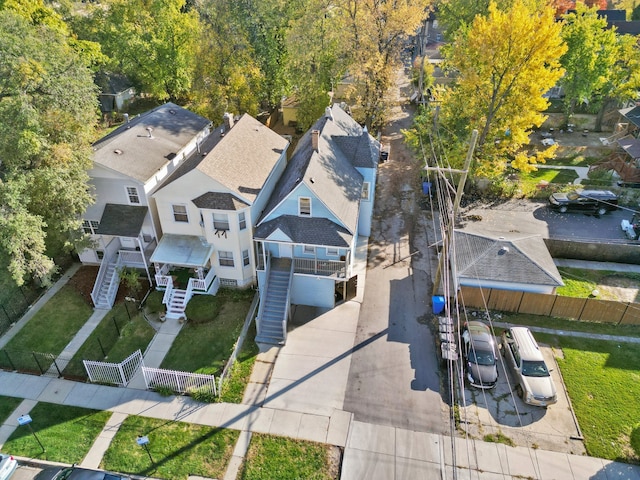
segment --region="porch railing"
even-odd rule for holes
[[[290,270],[288,287],[287,290],[286,300],[285,304],[286,308],[285,314],[282,321],[282,326],[283,342],[286,342],[287,334],[287,323],[290,316],[290,311],[291,307],[290,303],[291,291],[291,287],[293,278],[294,266],[294,262],[292,262]]]
[[[107,246],[104,251],[104,255],[95,281],[91,296],[94,305],[97,305],[98,296],[109,266],[112,262],[120,245],[119,239],[113,239]]]
[[[119,250],[118,253],[121,264],[125,266],[138,267],[145,268],[146,264],[144,258],[143,253],[139,251],[129,250]]]
[[[166,289],[164,293],[162,303],[168,305],[170,301],[171,297],[171,293],[173,289],[173,281],[172,277],[168,276],[167,278]]]
[[[293,263],[294,269],[294,273],[313,274],[317,275],[330,276],[345,277],[347,269],[347,261],[341,261],[321,259],[311,259],[295,257]]]
[[[219,279],[217,278],[213,269],[210,269],[204,279],[192,278],[189,279],[189,284],[194,293],[208,293],[214,295],[216,294],[219,288]]]
[[[256,328],[256,335],[258,336],[260,335],[262,318],[264,307],[265,301],[261,301],[265,298],[260,294],[261,300],[259,306],[257,315]],[[268,283],[271,265],[270,264],[271,254],[266,254],[266,260],[264,266],[265,272],[264,291],[266,295],[268,287]]]

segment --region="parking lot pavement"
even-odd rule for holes
[[[513,380],[500,364],[498,383],[494,389],[484,391],[466,386],[464,390],[464,405],[460,401],[460,427],[472,437],[481,439],[486,435],[499,433],[511,439],[515,445],[537,448],[559,452],[582,455],[586,454],[579,429],[572,410],[552,348],[541,346],[546,362],[550,369],[557,390],[558,402],[546,408],[527,405],[514,392],[512,396],[510,385],[513,386]]]

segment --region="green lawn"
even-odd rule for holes
[[[80,463],[87,453],[111,416],[111,412],[93,410],[85,408],[39,402],[29,413],[33,420],[31,424],[37,437],[45,448],[46,452],[42,451],[36,439],[28,427],[18,427],[3,446],[3,450],[18,456],[40,459],[70,464]]]
[[[239,431],[136,416],[128,416],[119,429],[104,456],[100,468],[112,471],[124,472],[138,475],[175,480],[187,479],[190,474],[211,478],[223,478],[238,437]],[[137,445],[136,440],[139,435],[147,436],[149,440],[148,447],[153,463],[143,448]]]
[[[132,317],[130,321],[124,304],[117,304],[112,309],[102,320],[80,348],[63,372],[65,376],[74,377],[87,375],[81,360],[96,360],[117,363],[122,361],[140,348],[143,353],[155,335],[155,331],[135,308],[129,306]]]
[[[529,173],[523,173],[519,175],[519,182],[522,192],[535,191],[538,185],[545,182],[549,184],[572,184],[574,180],[578,178],[578,176],[575,170],[559,169],[541,168],[536,171]]]
[[[596,288],[599,292],[599,298],[615,300],[614,295],[606,291],[606,286],[614,282],[623,282],[631,287],[640,288],[640,274],[631,272],[620,272],[604,270],[588,270],[565,267],[559,267],[558,270],[562,276],[565,286],[557,288],[557,294],[564,296],[583,298],[589,297]],[[599,286],[605,286],[605,288],[599,288]]]
[[[15,410],[19,406],[23,399],[14,397],[0,396],[0,424],[3,424]]]
[[[226,378],[223,384],[218,401],[228,403],[241,403],[242,401],[245,389],[249,381],[254,363],[259,352],[258,346],[255,342],[255,323],[252,323],[239,354],[230,374]]]
[[[331,460],[331,446],[324,444],[254,433],[252,436],[242,469],[239,476],[239,480],[295,480],[299,479],[312,480],[333,480],[338,478],[337,464]]]
[[[585,445],[588,453],[595,457],[632,462],[640,462],[640,449],[633,450],[630,446],[630,440],[633,430],[640,428],[640,349],[636,344],[609,342],[571,337],[562,337],[559,342],[565,357],[558,361],[572,404],[585,439]]]
[[[58,355],[66,346],[91,315],[93,310],[75,289],[69,286],[65,286],[52,297],[34,316],[22,330],[5,346],[5,350],[32,351],[50,353]]]
[[[237,339],[249,310],[254,293],[252,290],[242,291],[222,290],[215,296],[202,295],[194,297],[189,303],[187,314],[188,322],[182,329],[162,363],[161,368],[216,375],[220,374],[226,362],[232,353]]]

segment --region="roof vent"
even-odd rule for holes
[[[124,152],[123,151],[119,149],[115,149],[114,152],[116,155],[120,155]]]
[[[508,253],[509,253],[509,248],[506,246],[501,246],[499,250],[498,255],[504,255]]]
[[[146,127],[146,129],[148,133],[148,138],[153,138],[152,134],[153,128],[149,126],[150,127]]]
[[[175,115],[176,113],[177,112],[173,109],[170,109],[169,112],[171,115]]]
[[[325,117],[332,120],[333,118],[331,107],[327,106],[325,109]]]

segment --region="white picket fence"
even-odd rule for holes
[[[190,393],[196,390],[203,391],[207,391],[214,395],[217,395],[215,378],[213,375],[209,375],[147,367],[143,365],[142,369],[147,389],[166,388],[170,389],[176,393]]]
[[[141,351],[139,349],[120,363],[114,363],[94,361],[83,360],[84,365],[91,382],[98,383],[109,383],[121,386],[126,386],[133,377],[140,366],[143,365],[143,357]]]

